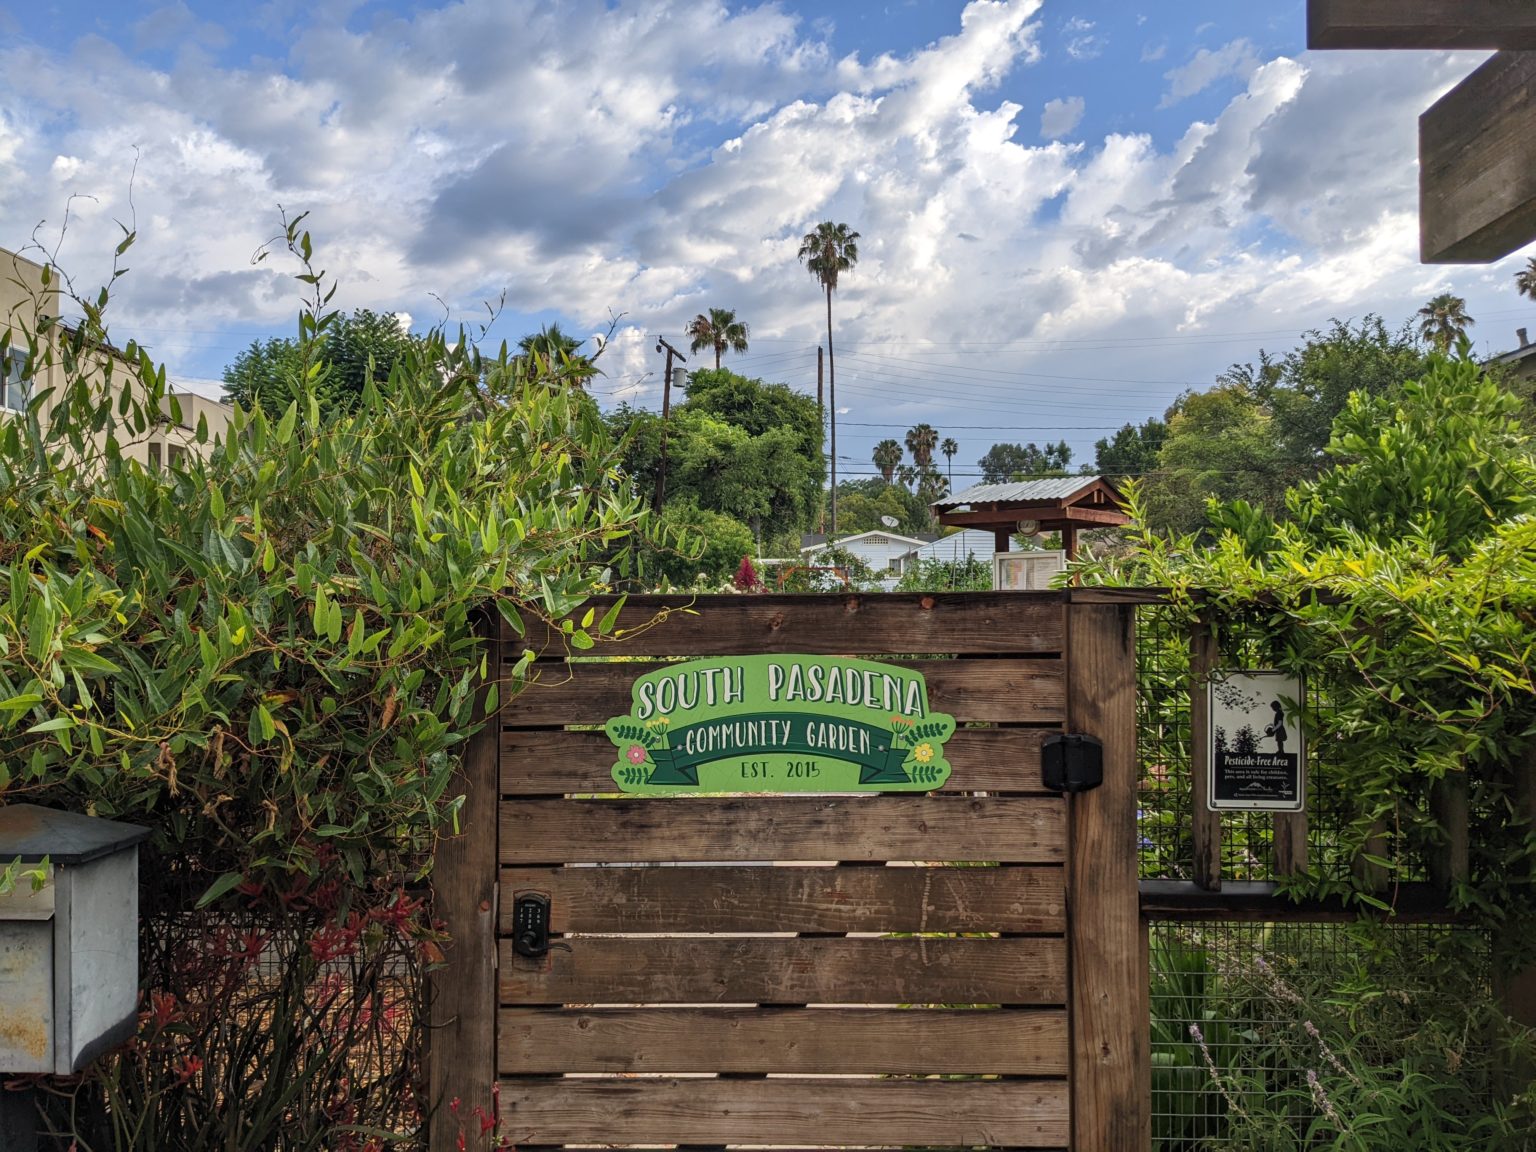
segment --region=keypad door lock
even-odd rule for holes
[[[527,957],[543,957],[549,950],[550,897],[544,893],[527,892],[515,896],[513,908],[512,942],[515,953]]]
[[[550,942],[549,933],[551,901],[549,895],[539,892],[524,892],[515,897],[513,907],[513,920],[512,943],[516,955],[539,959],[555,949],[572,951],[571,946],[563,941]]]

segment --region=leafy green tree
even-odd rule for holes
[[[728,515],[758,532],[764,541],[795,537],[810,524],[820,503],[824,473],[821,452],[822,425],[815,401],[783,385],[766,383],[723,370],[701,370],[691,376],[685,401],[674,408],[667,434],[669,466],[666,494],[669,506],[674,502]],[[658,415],[622,405],[605,418],[610,430],[620,442],[624,470],[637,493],[648,499],[654,492],[659,464],[662,426]]]
[[[878,443],[873,451],[872,458],[886,484],[894,483],[896,472],[903,460],[902,445],[895,440],[887,438]]]
[[[1194,532],[1204,527],[1207,500],[1247,500],[1273,513],[1283,505],[1283,487],[1276,484],[1275,444],[1270,412],[1243,383],[1234,381],[1217,386],[1204,393],[1187,392],[1169,411],[1166,436],[1159,454],[1158,472],[1145,484],[1145,504],[1148,524],[1163,532]]]
[[[788,385],[742,376],[727,370],[705,370],[693,372],[686,385],[686,402],[681,407],[716,416],[756,436],[776,428],[790,428],[799,439],[808,457],[820,455],[822,436],[820,415],[814,398],[793,390]]]
[[[1444,354],[1466,337],[1466,331],[1476,323],[1466,312],[1466,303],[1463,298],[1447,292],[1437,295],[1420,308],[1417,314],[1420,319],[1419,333],[1423,341]]]
[[[690,351],[696,353],[706,348],[712,348],[715,355],[715,370],[720,370],[722,353],[728,349],[738,354],[745,354],[748,350],[749,325],[737,320],[734,310],[711,308],[707,315],[700,313],[687,326],[685,332],[691,341]]]
[[[839,485],[840,530],[842,534],[853,534],[880,529],[908,534],[924,531],[929,521],[929,510],[917,493],[900,484],[888,483],[878,477],[844,482]],[[893,530],[882,523],[882,516],[892,516],[898,523]]]
[[[253,343],[224,369],[223,378],[229,400],[247,409],[259,403],[270,418],[280,415],[299,394],[313,395],[327,414],[351,411],[358,405],[366,383],[385,389],[394,366],[410,351],[420,351],[422,339],[403,330],[396,316],[360,309],[350,315],[338,313],[314,346],[309,363],[315,367],[316,375],[305,382],[306,362],[298,339],[275,338]]]
[[[729,580],[744,558],[755,553],[756,545],[751,528],[731,516],[699,507],[691,503],[669,503],[662,511],[661,523],[668,530],[658,542],[645,547],[639,560],[640,585],[648,589],[664,584],[677,588],[697,588],[715,590]]]
[[[939,442],[939,434],[930,424],[921,423],[908,430],[905,437],[906,449],[911,453],[914,464],[921,471],[929,469],[932,464],[934,454]]]
[[[1127,423],[1111,437],[1096,441],[1095,473],[1113,479],[1145,476],[1157,469],[1159,453],[1167,434],[1167,423],[1153,416],[1139,425]]]
[[[1383,545],[1413,535],[1460,561],[1499,524],[1536,511],[1536,468],[1532,464],[1528,438],[1519,421],[1520,400],[1482,375],[1474,360],[1433,361],[1427,374],[1382,397],[1356,393],[1338,418],[1328,450],[1338,464],[1291,494],[1290,505],[1299,526],[1325,541],[1361,538]]]
[[[1259,366],[1234,366],[1222,380],[1241,379],[1271,414],[1279,487],[1314,477],[1325,465],[1332,424],[1354,391],[1377,397],[1420,375],[1427,369],[1427,357],[1407,324],[1391,332],[1378,316],[1368,315],[1356,326],[1334,319],[1327,330],[1307,332],[1303,344],[1277,361],[1262,354]]]
[[[824,288],[826,298],[828,343],[828,375],[830,406],[832,496],[831,501],[831,525],[833,532],[837,532],[836,424],[835,363],[832,322],[832,296],[837,287],[841,273],[853,269],[859,258],[857,243],[861,234],[849,229],[847,224],[822,221],[803,237],[797,257]]]
[[[1072,456],[1071,448],[1063,440],[1055,444],[1046,444],[1043,448],[1032,442],[1027,445],[1011,444],[995,444],[978,462],[982,472],[982,483],[1005,483],[1011,480],[1065,475]]]

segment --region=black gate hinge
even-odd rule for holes
[[[1097,738],[1083,734],[1068,733],[1049,736],[1042,743],[1042,773],[1044,786],[1051,790],[1068,794],[1084,792],[1099,787],[1103,781],[1103,745]]]

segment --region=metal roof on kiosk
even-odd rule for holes
[[[1100,477],[1091,475],[1040,479],[998,484],[979,484],[935,502],[932,506],[938,511],[975,503],[1018,502],[1040,502],[1066,499],[1100,482]]]

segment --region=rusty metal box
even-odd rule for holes
[[[29,865],[48,860],[47,878],[39,891],[26,879],[0,898],[0,1073],[73,1073],[104,1050],[131,1037],[136,1025],[138,985],[138,844],[149,831],[127,824],[24,804],[0,807],[0,867],[19,858]]]

